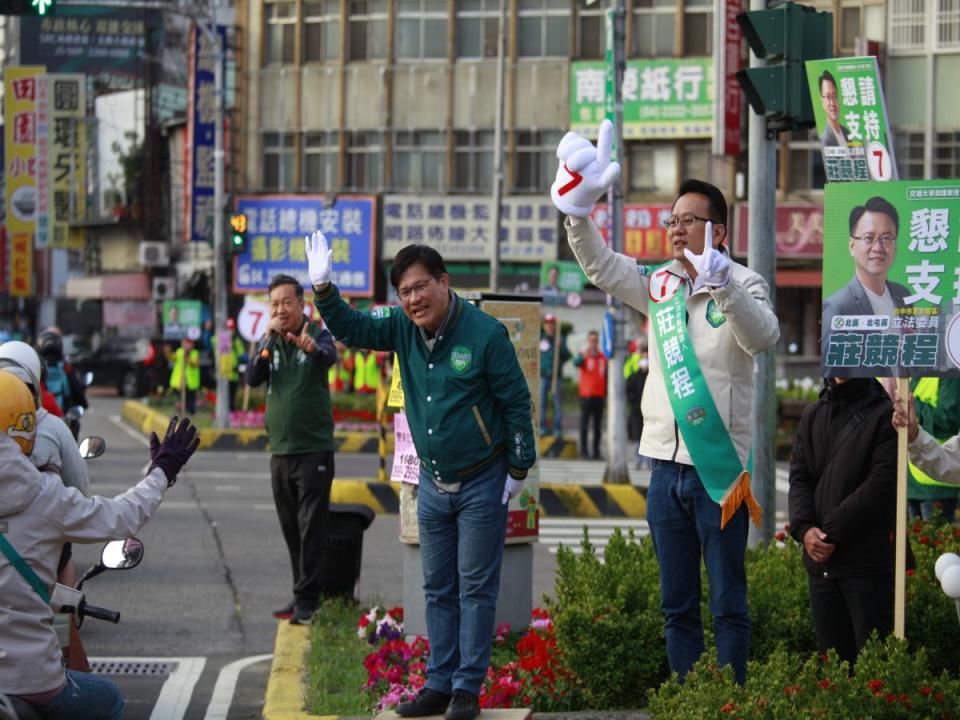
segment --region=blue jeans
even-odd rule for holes
[[[561,389],[562,379],[558,376],[557,383],[552,392],[553,408],[553,435],[560,437],[562,433],[561,423],[562,419],[562,398]],[[540,384],[539,394],[540,402],[540,426],[542,435],[550,434],[547,419],[547,396],[550,391],[550,377],[540,377]]]
[[[46,703],[36,706],[37,711],[45,718],[60,720],[122,720],[124,715],[124,701],[117,686],[109,680],[89,673],[78,672],[66,669],[67,684],[58,695]]]
[[[661,591],[661,609],[664,616],[669,666],[682,680],[704,651],[703,629],[700,612],[701,590],[700,564],[702,555],[708,576],[710,595],[710,610],[713,616],[719,665],[732,665],[738,683],[744,683],[749,652],[750,627],[744,555],[748,530],[748,512],[742,506],[721,532],[720,528],[721,508],[709,497],[694,467],[655,459],[647,499],[647,516],[659,564]]]
[[[490,661],[506,527],[507,507],[501,503],[506,475],[506,462],[503,458],[462,483],[458,493],[443,493],[432,481],[428,469],[424,468],[420,474],[417,513],[426,606],[426,623],[430,649],[426,687],[450,695],[453,689],[463,689],[478,695]]]
[[[927,522],[936,519],[940,522],[954,523],[959,499],[955,497],[951,498],[947,497],[934,500],[908,500],[908,513],[911,520],[920,517]]]

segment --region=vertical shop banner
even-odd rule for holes
[[[48,226],[50,246],[57,248],[75,247],[75,243],[71,243],[70,221],[72,217],[83,219],[86,204],[85,187],[85,146],[86,134],[83,126],[86,106],[85,85],[85,76],[81,74],[47,74],[45,78],[48,122],[47,143]]]
[[[37,132],[37,103],[39,80],[45,68],[34,66],[9,66],[4,69],[5,165],[5,198],[7,230],[9,241],[9,260],[10,272],[9,291],[12,296],[25,297],[32,295],[33,252],[38,203],[37,191],[38,167],[36,154]]]
[[[852,377],[960,375],[960,180],[828,184],[825,189],[823,273],[823,333],[821,355],[823,375]]]
[[[742,110],[743,98],[736,74],[743,67],[742,46],[742,32],[736,18],[744,9],[743,0],[725,0],[723,47],[724,68],[723,87],[723,108],[715,110],[718,115],[723,114],[723,133],[722,138],[724,155],[735,157],[741,153],[741,131],[744,114]]]
[[[818,135],[821,143],[826,178],[827,182],[882,181],[896,180],[898,176],[891,131],[876,58],[872,57],[838,58],[810,61],[805,63]]]
[[[374,293],[374,260],[376,229],[376,197],[338,195],[333,207],[327,207],[323,195],[298,195],[294,196],[245,196],[238,199],[237,212],[246,214],[248,222],[248,250],[234,259],[234,292],[265,292],[274,274],[288,274],[300,280],[306,289],[310,289],[304,241],[304,237],[319,229],[324,233],[332,251],[333,281],[343,295],[351,297],[372,297]]]
[[[384,234],[381,258],[389,261],[405,246],[412,243],[428,243],[447,260],[466,260],[489,261],[493,248],[491,236],[492,203],[489,198],[472,196],[442,196],[430,197],[398,195],[386,195],[384,199]],[[500,252],[503,261],[532,263],[553,260],[557,258],[558,216],[551,200],[532,197],[509,197],[502,200]]]
[[[44,73],[37,78],[36,109],[36,225],[34,240],[34,249],[43,249],[50,246],[50,238],[49,193],[50,189],[49,176],[49,150],[48,141],[49,119],[49,110],[47,77]]]
[[[184,226],[187,235],[186,240],[196,242],[213,242],[215,203],[215,159],[217,100],[215,89],[215,65],[218,55],[225,63],[226,39],[226,27],[217,26],[217,37],[220,47],[215,47],[211,39],[197,27],[193,28],[190,57],[188,129],[187,136],[190,141],[187,154],[185,191],[189,194],[185,206],[187,217]]]
[[[622,83],[624,139],[711,138],[713,131],[715,88],[712,57],[697,58],[628,60]],[[570,131],[595,139],[598,126],[605,117],[605,89],[606,67],[604,61],[571,62],[570,77]]]
[[[637,259],[650,260],[659,260],[672,258],[672,247],[667,236],[667,231],[663,223],[672,213],[672,206],[664,204],[625,204],[624,209],[624,254]],[[609,244],[608,233],[608,221],[609,213],[607,204],[598,203],[591,214],[605,241]]]

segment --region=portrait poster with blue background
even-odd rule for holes
[[[272,276],[283,273],[297,278],[309,292],[310,286],[303,238],[318,229],[324,233],[332,251],[333,281],[343,295],[351,297],[372,297],[374,293],[374,255],[376,232],[376,198],[372,196],[338,196],[332,206],[326,208],[324,195],[244,196],[238,198],[236,212],[248,216],[247,250],[234,258],[233,290],[241,293],[266,291]]]

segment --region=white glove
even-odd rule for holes
[[[684,249],[684,254],[697,272],[697,277],[694,282],[694,291],[705,285],[712,288],[722,288],[728,284],[730,275],[730,261],[727,256],[713,248],[713,233],[712,222],[707,221],[705,228],[705,239],[703,255],[697,255],[688,249]]]
[[[308,273],[312,285],[318,286],[327,284],[331,281],[332,265],[332,251],[329,247],[326,239],[322,232],[318,230],[310,236],[305,236],[305,245],[308,262]]]
[[[518,480],[509,475],[508,475],[506,479],[502,500],[502,504],[506,505],[510,499],[512,499],[522,491],[524,484],[524,480]]]
[[[586,139],[570,131],[562,139],[557,149],[557,156],[560,161],[555,181],[551,188],[551,195],[554,205],[562,212],[571,216],[583,218],[588,217],[598,199],[606,193],[619,176],[620,164],[610,161],[611,154],[613,126],[609,120],[604,120],[599,128],[596,148]]]

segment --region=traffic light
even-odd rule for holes
[[[774,132],[813,127],[815,122],[804,61],[832,57],[832,14],[828,12],[817,12],[815,8],[788,2],[773,9],[749,11],[739,14],[736,19],[749,46],[757,57],[767,61],[768,66],[738,70],[736,77],[749,103],[756,113],[766,117],[768,131]]]
[[[230,220],[231,231],[230,242],[230,254],[240,254],[246,251],[247,247],[247,216],[244,214],[232,214]]]
[[[53,15],[55,0],[0,0],[0,15],[25,15],[48,16]]]

